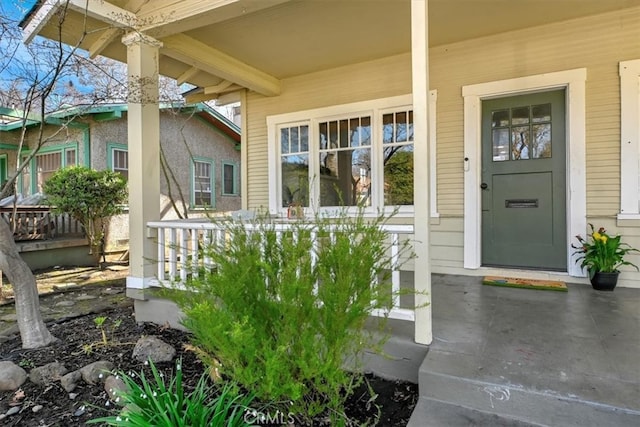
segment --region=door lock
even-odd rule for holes
[[[483,182],[484,183],[481,183],[480,187],[482,190],[486,190],[488,188],[488,184]]]

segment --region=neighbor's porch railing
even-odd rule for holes
[[[13,232],[14,240],[18,241],[29,240],[46,240],[58,237],[80,237],[84,236],[84,230],[81,224],[72,218],[67,214],[54,214],[49,206],[17,206],[14,211],[14,207],[4,207],[0,208],[0,218],[9,224]]]
[[[213,261],[205,255],[199,246],[224,241],[226,233],[224,223],[217,223],[201,219],[190,219],[149,222],[148,227],[158,230],[157,283],[152,284],[156,286],[179,286],[187,281],[190,276],[197,274],[200,269],[214,269]],[[400,269],[401,243],[408,236],[413,235],[414,230],[412,225],[384,225],[383,229],[388,235],[390,240],[389,253],[391,260],[391,270],[392,304],[390,310],[375,310],[371,315],[378,316],[388,315],[390,318],[415,321],[415,314],[413,308],[404,308],[400,306]],[[272,224],[273,230],[280,235],[296,230],[290,224],[284,222]],[[314,248],[320,243],[316,234],[311,230]],[[245,226],[251,232],[260,228],[248,222]],[[312,253],[311,262],[315,264],[316,260]]]

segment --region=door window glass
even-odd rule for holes
[[[551,104],[540,104],[542,105],[522,106],[492,111],[492,133],[493,161],[523,160],[547,158],[551,158],[552,154],[551,125]]]

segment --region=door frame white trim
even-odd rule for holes
[[[576,263],[570,244],[573,236],[584,233],[586,229],[586,121],[585,117],[586,99],[585,95],[587,72],[586,68],[575,69],[464,86],[462,92],[464,102],[464,269],[477,269],[481,267],[481,196],[480,192],[481,170],[481,100],[556,89],[565,89],[566,103],[566,148],[567,174],[566,178],[567,262],[568,272],[571,276],[584,277],[584,272]]]

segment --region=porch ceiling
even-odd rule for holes
[[[86,26],[81,46],[94,54],[100,54],[126,62],[126,50],[120,41],[123,33],[132,27],[146,32],[164,42],[161,52],[161,73],[204,88],[203,92],[212,97],[244,87],[269,95],[277,93],[280,79],[410,51],[410,0],[221,0],[215,1],[189,0],[110,0],[69,0],[70,4],[62,34],[64,43],[75,44]],[[639,0],[429,0],[430,47],[490,35],[640,5]],[[26,29],[54,39],[58,37],[57,19],[52,19],[41,29],[33,29],[38,16],[35,10],[26,22]],[[132,25],[130,17],[124,20],[117,9],[137,15],[138,22]],[[109,21],[119,20],[118,29]],[[85,18],[85,9],[94,11]]]

